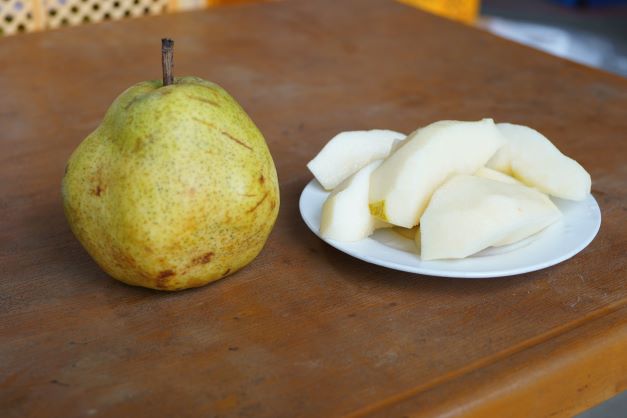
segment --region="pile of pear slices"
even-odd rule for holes
[[[331,192],[324,203],[321,216],[320,234],[324,238],[347,242],[364,239],[380,228],[394,227],[407,237],[414,237],[421,259],[425,260],[466,258],[488,247],[512,244],[539,232],[559,219],[562,213],[548,196],[577,201],[585,200],[590,193],[591,179],[587,171],[577,162],[561,153],[546,137],[529,127],[505,123],[495,124],[491,118],[478,121],[439,121],[419,129],[409,135],[387,130],[343,132],[332,138],[307,166],[321,185]]]

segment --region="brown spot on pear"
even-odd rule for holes
[[[202,97],[198,96],[190,95],[188,97],[192,100],[194,100],[207,104],[218,107],[221,106],[216,101]]]
[[[260,200],[251,208],[246,212],[249,213],[250,213],[256,210],[263,202],[267,197],[268,196],[268,192],[266,192]]]
[[[209,263],[214,255],[214,253],[212,252],[208,252],[198,257],[193,258],[191,261],[190,265],[192,266],[201,264],[205,264]]]
[[[168,278],[175,275],[175,272],[169,269],[167,270],[161,271],[157,276],[155,281],[156,283],[156,287],[160,289],[167,289],[169,280]]]

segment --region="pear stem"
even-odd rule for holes
[[[174,81],[173,76],[173,49],[174,41],[169,38],[162,38],[162,60],[163,82],[163,86],[171,85]]]

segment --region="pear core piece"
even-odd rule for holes
[[[308,168],[323,187],[327,190],[332,190],[343,181],[371,162],[386,157],[390,152],[395,143],[404,139],[407,135],[389,130],[370,130],[368,131],[350,131],[340,133],[331,139],[314,158],[307,164]]]
[[[435,192],[426,210],[420,220],[421,259],[425,260],[465,258],[488,247],[509,244],[535,234],[557,220],[561,215],[560,211],[547,196],[536,190],[520,184],[509,183],[468,175],[458,175],[449,180]]]
[[[381,220],[407,228],[416,226],[434,191],[451,176],[457,174],[473,174],[487,162],[503,143],[503,138],[492,119],[484,119],[476,122],[446,121],[435,122],[410,134],[400,147],[389,156],[371,176],[369,201],[371,213]]]
[[[274,224],[279,208],[279,190],[275,166],[262,134],[235,100],[218,85],[195,77],[175,78],[174,84],[163,86],[162,80],[142,82],[127,89],[112,104],[99,127],[84,140],[71,156],[61,185],[66,216],[73,232],[91,256],[109,275],[128,284],[163,290],[176,290],[200,286],[234,273],[252,261],[261,250]]]
[[[388,226],[371,216],[368,206],[369,180],[372,172],[382,163],[380,159],[369,164],[344,181],[332,191],[323,205],[320,228],[321,237],[347,242],[360,240],[371,235],[376,228]]]
[[[504,146],[495,154],[487,164],[488,167],[513,176],[529,186],[533,186],[542,191],[553,196],[570,200],[581,201],[590,193],[591,185],[591,179],[589,173],[577,162],[561,153],[547,138],[537,131],[525,126],[506,123],[500,123],[496,125],[502,133],[506,141]]]

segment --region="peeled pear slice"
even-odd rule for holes
[[[519,184],[508,183],[470,175],[458,175],[449,180],[433,194],[432,198],[420,221],[420,230],[421,258],[425,260],[446,259],[457,259],[467,257],[488,247],[512,243],[537,233],[560,218],[561,214],[559,210],[547,196],[535,189]]]
[[[547,138],[537,131],[525,126],[506,123],[499,123],[497,126],[505,138],[505,144],[491,159],[487,164],[488,167],[513,176],[527,185],[535,187],[541,191],[556,197],[578,201],[585,199],[590,192],[591,186],[591,179],[589,173],[577,162],[561,153]]]
[[[390,226],[389,224],[382,222],[371,216],[368,206],[369,180],[372,172],[381,164],[382,160],[378,160],[369,164],[347,179],[332,191],[323,205],[321,218],[320,231],[322,237],[348,242],[361,240],[372,234],[375,229]]]
[[[371,213],[381,220],[407,228],[416,226],[433,193],[446,179],[455,174],[473,174],[486,163],[505,141],[491,118],[474,122],[448,121],[437,122],[420,129],[409,135],[399,148],[390,155],[372,174],[369,199]]]
[[[405,134],[389,130],[370,130],[366,131],[352,131],[340,133],[331,139],[314,158],[307,164],[308,168],[323,187],[327,190],[332,190],[343,181],[371,162],[380,159],[387,157],[396,142],[405,139]]]
[[[521,184],[519,181],[512,177],[499,171],[495,170],[485,167],[481,167],[474,175],[478,177],[485,178],[512,184]]]

